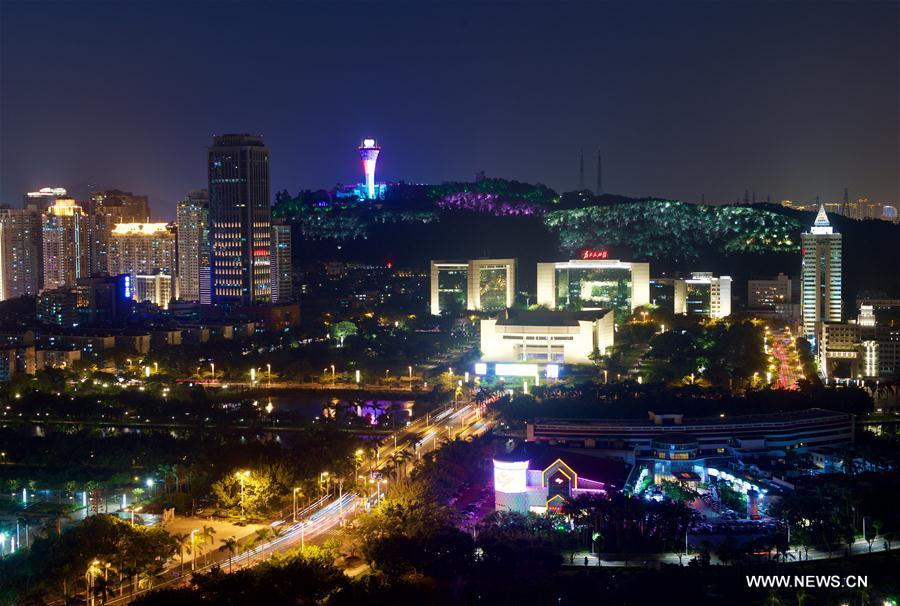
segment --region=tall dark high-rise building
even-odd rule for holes
[[[291,235],[291,224],[282,218],[273,219],[272,226],[271,259],[272,275],[272,303],[286,303],[293,300],[292,289]]]
[[[212,258],[211,282],[213,304],[248,304],[271,301],[271,276],[270,257],[271,223],[269,172],[269,151],[260,137],[247,134],[231,134],[213,137],[213,144],[208,150],[209,215]]]

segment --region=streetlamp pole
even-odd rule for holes
[[[292,492],[293,500],[293,522],[296,523],[297,521],[297,492],[299,489],[299,487],[295,487]]]

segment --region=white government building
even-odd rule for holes
[[[580,364],[591,364],[590,355],[596,348],[603,355],[614,343],[614,314],[609,309],[574,312],[537,310],[533,311],[506,309],[495,319],[483,319],[480,326],[482,362],[518,362]]]

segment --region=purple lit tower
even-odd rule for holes
[[[358,149],[362,160],[365,174],[365,181],[367,197],[372,200],[376,197],[375,186],[375,170],[377,158],[381,149],[374,138],[368,138],[363,140]]]

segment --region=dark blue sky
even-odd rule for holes
[[[355,148],[362,136],[375,135],[384,148],[379,163],[381,178],[425,182],[471,179],[476,171],[568,189],[577,186],[579,148],[586,149],[586,183],[593,185],[596,147],[603,148],[605,190],[618,194],[667,196],[685,200],[732,201],[750,187],[760,198],[839,199],[843,190],[896,204],[898,197],[898,64],[898,3],[892,1],[579,2],[304,2],[98,0],[57,2],[0,0],[0,201],[18,206],[23,192],[45,185],[66,186],[80,198],[94,186],[148,193],[156,215],[172,217],[175,201],[189,189],[205,186],[205,149],[214,133],[247,131],[264,135],[272,151],[272,190],[326,187],[360,178]]]

